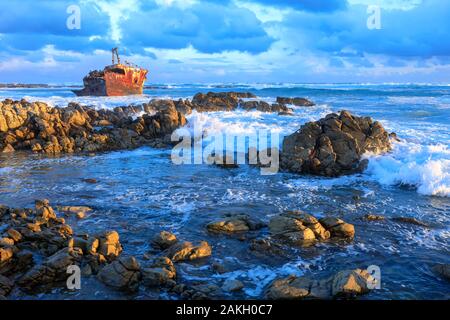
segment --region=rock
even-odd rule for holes
[[[432,270],[437,274],[450,281],[450,264],[437,264],[433,266]]]
[[[85,213],[83,212],[77,212],[76,215],[77,218],[80,219],[84,219],[85,217]]]
[[[356,269],[354,270],[349,270],[341,271],[334,275],[332,282],[332,288],[331,293],[333,297],[344,296],[352,296],[364,294],[369,292],[369,286],[367,286],[375,280],[373,278],[366,270]]]
[[[19,280],[18,284],[24,288],[30,290],[40,286],[52,284],[59,281],[62,281],[68,277],[67,268],[71,265],[77,264],[81,260],[82,252],[79,248],[64,248],[48,258],[40,265],[35,266],[22,277]]]
[[[0,267],[10,260],[11,259],[12,259],[14,252],[13,254],[13,250],[11,247],[3,248],[0,247]]]
[[[63,212],[67,214],[73,214],[77,215],[81,214],[84,215],[88,212],[91,212],[93,209],[89,207],[85,206],[56,206],[57,210]]]
[[[84,181],[83,182],[91,184],[96,184],[98,181],[96,179],[92,178],[85,178],[80,180]]]
[[[101,269],[97,276],[99,280],[109,286],[119,290],[128,291],[136,291],[139,285],[139,281],[141,277],[140,268],[138,261],[133,257],[122,257],[107,265]]]
[[[269,230],[275,239],[280,239],[292,245],[307,246],[314,244],[317,240],[321,241],[329,239],[331,237],[345,238],[352,239],[355,233],[353,225],[346,223],[342,220],[331,217],[319,220],[313,216],[302,211],[288,211],[272,218],[269,223]]]
[[[195,284],[189,287],[185,286],[177,290],[182,290],[181,295],[183,299],[198,300],[204,300],[217,299],[220,295],[220,289],[217,285],[209,283],[201,283],[199,284]]]
[[[223,92],[217,93],[209,92],[206,94],[198,93],[193,97],[192,102],[192,108],[200,112],[221,111],[231,111],[236,109],[239,104],[240,98],[253,98],[257,97],[250,93],[228,92]]]
[[[167,231],[162,231],[152,239],[152,246],[158,249],[163,250],[168,248],[177,242],[177,239],[175,235]]]
[[[363,218],[368,221],[380,221],[385,220],[385,217],[381,215],[370,214],[366,214]]]
[[[18,248],[14,247],[9,248],[12,249],[13,253],[12,257],[5,262],[0,264],[0,274],[7,275],[7,276],[12,275],[23,272],[29,269],[29,268],[33,263],[33,254],[27,250],[22,250],[18,251]]]
[[[188,261],[210,256],[212,251],[210,245],[205,241],[201,241],[199,245],[195,246],[190,242],[185,242],[173,245],[169,248],[167,252],[167,256],[174,262],[183,261]]]
[[[429,225],[415,218],[407,217],[395,217],[391,220],[402,223],[410,224],[427,228],[429,228]]]
[[[40,219],[40,223],[48,222],[49,220],[53,220],[57,221],[57,217],[53,209],[49,204],[49,200],[45,199],[41,200],[36,200],[35,203],[36,214]]]
[[[243,289],[244,285],[241,281],[234,279],[226,279],[222,287],[222,290],[229,292],[234,292],[239,291]]]
[[[119,240],[119,234],[115,231],[107,231],[97,237],[99,240],[99,246],[98,253],[99,253],[106,257],[109,261],[113,260],[121,254],[122,250],[122,246]]]
[[[251,230],[256,230],[260,229],[265,226],[262,222],[258,221],[259,220],[252,219],[247,215],[232,215],[223,220],[215,222],[209,223],[207,226],[208,231],[219,233],[230,233],[245,232]]]
[[[236,219],[227,219],[229,220],[220,221],[211,223],[207,225],[207,229],[212,232],[220,232],[227,233],[240,232],[244,232],[249,231],[249,228],[245,221]]]
[[[4,276],[0,275],[0,296],[4,296],[4,297],[8,295],[12,289],[14,285],[14,282],[10,279]]]
[[[14,244],[14,240],[8,237],[2,237],[4,238],[0,238],[0,247],[6,247],[13,246]]]
[[[282,279],[275,280],[270,286],[267,292],[267,297],[271,299],[302,299],[306,298],[319,299],[329,299],[339,297],[349,298],[357,295],[361,295],[369,292],[369,283],[374,283],[375,280],[366,270],[357,269],[353,270],[347,270],[341,271],[330,277],[325,279],[316,280],[306,277],[300,277],[292,276]]]
[[[13,239],[16,243],[22,240],[22,235],[16,230],[11,228],[11,229],[8,230],[7,233],[11,239]]]
[[[316,105],[311,101],[307,99],[298,97],[294,98],[278,97],[277,97],[276,102],[277,100],[277,103],[285,105],[286,104],[291,104],[297,106],[304,106],[308,107]]]
[[[322,225],[328,230],[330,231],[332,237],[335,237],[352,239],[354,238],[355,232],[354,225],[347,223],[344,221],[338,218],[331,217],[327,217],[319,220]]]
[[[164,139],[172,133],[174,129],[185,124],[185,119],[183,114],[177,111],[173,101],[169,102],[169,107],[160,110],[151,115],[147,114],[140,116],[144,108],[137,106],[120,107],[113,110],[95,110],[72,103],[63,108],[53,107],[41,102],[30,103],[24,100],[20,101],[4,100],[1,104],[0,113],[0,151],[9,152],[16,150],[27,150],[37,153],[48,153],[53,154],[60,153],[91,152],[135,148],[145,144],[152,144],[158,139]],[[93,183],[93,179],[88,179],[84,182]],[[134,120],[131,115],[135,116]]]
[[[15,152],[15,151],[14,147],[10,144],[6,144],[5,148],[4,146],[1,152],[4,153],[11,153]]]
[[[175,102],[175,106],[177,110],[178,111],[183,114],[186,115],[191,113],[193,105],[192,104],[189,100],[186,99],[186,100],[179,99],[179,100]]]
[[[289,211],[285,213],[286,215],[296,219],[296,220],[300,221],[303,225],[307,227],[313,231],[317,239],[321,240],[325,240],[330,238],[330,232],[324,228],[317,218],[305,212],[297,210],[298,211]]]
[[[275,242],[270,240],[271,239],[255,239],[251,241],[250,245],[250,249],[254,254],[264,256],[270,255],[275,256],[280,256],[284,254],[284,251],[280,245]]]
[[[388,134],[379,122],[374,122],[368,117],[357,117],[343,110],[340,115],[331,114],[315,122],[306,123],[296,132],[284,138],[280,159],[281,169],[297,173],[306,173],[327,176],[336,176],[360,172],[367,166],[367,160],[361,160],[364,153],[369,152],[380,154],[392,150]]]
[[[300,220],[293,217],[283,215],[279,215],[271,219],[269,223],[269,229],[271,233],[274,237],[279,238],[289,243],[294,245],[305,246],[312,244],[316,239],[314,232],[309,228],[304,225]]]
[[[287,278],[275,280],[271,285],[266,296],[270,299],[278,300],[299,299],[306,298],[309,294],[309,284],[305,285],[302,281],[301,283],[298,278],[292,276]]]
[[[152,261],[150,265],[146,267],[142,270],[142,276],[144,285],[151,287],[157,286],[156,287],[169,284],[174,284],[174,280],[176,277],[176,271],[175,267],[170,259],[166,257],[159,257]]]
[[[84,254],[96,255],[97,254],[100,243],[101,242],[97,239],[92,237],[74,237],[69,240],[68,245],[69,248],[80,248]]]

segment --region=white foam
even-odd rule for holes
[[[369,164],[366,172],[383,185],[402,185],[417,187],[418,194],[450,197],[450,150],[447,146],[442,144],[428,145],[423,145],[406,141],[395,143],[393,152],[386,155],[365,155],[369,160]]]

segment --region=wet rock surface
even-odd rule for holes
[[[437,264],[432,267],[433,272],[447,280],[450,281],[450,264]]]
[[[136,291],[139,285],[139,282],[141,277],[140,266],[139,262],[133,257],[122,257],[117,260],[107,265],[101,269],[97,276],[99,280],[107,285],[119,290],[130,291]]]
[[[296,98],[284,97],[277,97],[276,102],[283,105],[289,104],[293,105],[298,106],[310,107],[315,105],[313,102],[305,98],[295,97]]]
[[[285,242],[293,245],[304,246],[312,245],[318,241],[324,241],[331,238],[346,239],[353,239],[355,233],[354,226],[340,219],[332,217],[323,218],[319,220],[313,216],[302,211],[288,211],[272,218],[269,223],[269,228],[270,232],[275,239],[279,239]]]
[[[171,258],[171,260],[175,262],[182,261],[186,261],[194,260],[210,256],[212,252],[211,246],[205,241],[201,241],[198,245],[194,245],[193,243],[189,242],[184,242],[175,244],[168,249],[167,250],[166,255]]]
[[[368,293],[371,287],[376,284],[376,280],[365,270],[359,269],[347,270],[341,271],[328,278],[322,279],[315,279],[307,277],[300,277],[292,276],[282,279],[278,279],[273,282],[269,288],[266,296],[271,299],[279,300],[306,299],[329,299],[342,297],[347,298]]]
[[[253,219],[247,215],[232,215],[227,217],[223,220],[218,221],[209,223],[207,226],[208,231],[216,233],[231,233],[244,232],[252,230],[252,231],[260,229],[266,225],[263,222]]]
[[[38,102],[30,103],[24,100],[19,101],[5,100],[0,103],[0,151],[7,152],[13,152],[19,150],[27,150],[37,153],[46,153],[50,154],[84,152],[93,152],[134,148],[144,145],[157,145],[158,140],[166,144],[170,143],[170,134],[179,127],[184,125],[186,121],[183,114],[178,112],[173,102],[152,115],[145,114],[134,119],[129,115],[135,115],[139,112],[137,107],[131,107],[117,108],[113,111],[109,110],[96,110],[73,103],[63,108],[52,107],[44,103]]]
[[[235,110],[238,106],[241,98],[256,98],[256,96],[251,93],[233,92],[222,92],[218,93],[208,92],[207,94],[199,93],[194,96],[192,100],[193,109],[197,110],[199,112],[222,111],[230,111]]]
[[[228,92],[214,93],[197,93],[192,100],[185,100],[155,99],[138,106],[133,105],[115,108],[111,110],[102,109],[98,110],[72,102],[66,107],[54,107],[42,102],[29,102],[25,100],[16,101],[9,99],[0,102],[0,152],[7,153],[24,150],[40,153],[54,154],[65,153],[96,152],[125,149],[130,149],[145,145],[156,147],[164,147],[171,144],[170,135],[173,131],[186,124],[185,116],[195,110],[199,112],[222,111],[232,111],[240,107],[246,110],[257,110],[263,112],[277,112],[284,115],[292,115],[292,110],[283,103],[270,104],[260,100],[245,101],[242,99],[257,98],[254,94],[246,92]],[[292,102],[301,103],[301,98],[295,98]],[[87,183],[96,183],[87,178]]]
[[[304,125],[296,132],[284,139],[280,157],[282,169],[297,173],[306,173],[327,176],[334,176],[360,172],[367,166],[367,160],[362,160],[362,155],[366,152],[378,154],[392,150],[388,134],[380,123],[368,117],[357,117],[344,110],[340,114],[331,114],[315,122],[309,122]]]

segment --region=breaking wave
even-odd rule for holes
[[[394,151],[387,155],[380,155],[378,156],[368,155],[369,163],[366,173],[370,174],[376,181],[383,185],[397,185],[416,188],[418,193],[424,195],[432,195],[437,196],[450,197],[450,149],[445,144],[425,145],[408,142],[399,142],[394,145]]]

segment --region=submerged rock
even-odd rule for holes
[[[270,286],[267,293],[267,297],[271,299],[302,299],[306,298],[317,299],[329,299],[339,297],[343,297],[347,298],[367,293],[369,292],[370,285],[376,283],[375,279],[365,270],[357,269],[341,271],[330,277],[325,279],[317,280],[306,277],[300,277],[292,276],[282,279],[275,280]]]
[[[221,289],[227,292],[234,292],[242,290],[244,288],[244,284],[240,281],[235,279],[226,279]]]
[[[395,217],[391,220],[402,223],[410,224],[427,228],[429,228],[429,225],[415,218],[409,217]]]
[[[450,264],[437,264],[433,266],[432,270],[437,274],[441,276],[447,280],[450,281]]]
[[[307,173],[326,176],[338,176],[362,171],[367,164],[367,160],[361,160],[363,153],[368,152],[379,154],[392,150],[388,134],[379,122],[373,122],[370,117],[357,117],[344,110],[339,115],[333,113],[315,122],[306,123],[296,132],[284,139],[280,157],[282,169],[298,173]]]
[[[380,221],[385,220],[385,217],[381,215],[369,214],[367,214],[362,218],[368,221]]]

